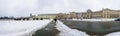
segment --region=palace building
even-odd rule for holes
[[[34,18],[38,18],[41,19],[39,18],[48,19],[56,19],[54,18],[63,19],[70,19],[74,18],[81,19],[81,18],[85,19],[98,18],[119,18],[120,16],[120,10],[114,10],[106,8],[98,11],[93,11],[90,9],[89,9],[85,12],[75,12],[65,13],[51,14],[39,14],[36,16],[31,17]]]
[[[99,11],[93,11],[89,9],[85,12],[84,13],[80,13],[79,17],[80,16],[82,18],[119,18],[120,16],[120,10],[113,10],[106,8],[104,9],[103,9]]]
[[[33,17],[33,18],[37,18],[42,19],[40,18],[47,19],[53,19],[57,17],[57,14],[38,14],[38,15]]]

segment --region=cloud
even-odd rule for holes
[[[30,13],[27,13],[31,10],[36,10],[38,7],[37,8],[38,4],[39,3],[35,3],[38,1],[34,0],[0,0],[1,1],[0,4],[1,5],[0,8],[1,14],[5,14],[0,16],[20,16],[22,13],[22,17],[23,15],[27,16],[25,14],[29,15],[28,14]]]
[[[103,8],[118,9],[120,9],[120,6],[119,8],[120,5],[119,6],[120,3],[119,1],[120,1],[120,0],[4,0],[0,0],[0,6],[1,4],[0,9],[0,16],[29,16],[30,13],[37,14],[41,14],[45,13],[43,14],[48,13],[61,13],[59,12],[63,13],[67,13],[72,11],[83,12],[87,10],[87,9],[91,9],[95,11],[97,10],[101,10]]]

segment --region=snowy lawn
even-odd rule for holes
[[[0,20],[0,36],[31,36],[33,33],[39,29],[40,29],[48,25],[48,23],[49,23],[53,20],[33,20],[25,21],[21,21],[7,20]]]
[[[111,33],[104,36],[120,36],[120,32],[115,32]]]
[[[108,19],[104,18],[100,18],[98,19],[66,19],[69,20],[80,21],[113,21],[118,18],[110,18]]]
[[[56,24],[56,28],[60,31],[59,35],[62,36],[90,36],[88,35],[84,32],[74,29],[72,29],[67,26],[63,24],[64,23],[58,20]]]

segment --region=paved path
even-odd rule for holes
[[[31,36],[57,36],[57,35],[59,32],[55,27],[56,24],[54,22],[50,22],[52,23],[49,23],[46,27],[35,32],[36,33]]]
[[[58,20],[56,24],[57,24],[56,27],[60,32],[59,35],[62,36],[90,36],[88,35],[84,32],[74,29],[72,29],[67,26],[63,24],[64,23]]]
[[[72,29],[67,26],[62,23],[64,22],[58,21],[56,22],[58,23],[53,22],[49,23],[46,27],[35,32],[36,33],[31,36],[88,36],[86,33],[75,29]]]

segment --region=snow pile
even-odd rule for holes
[[[113,21],[117,18],[111,18],[109,19],[105,18],[107,19],[103,18],[99,18],[101,19],[66,19],[69,20],[80,21]]]
[[[8,20],[2,21],[1,19],[0,24],[0,36],[32,36],[33,33],[39,29],[40,29],[48,25],[49,22],[53,20],[37,20],[23,21],[16,21],[12,20],[6,21]]]
[[[72,29],[63,24],[62,22],[58,20],[56,24],[56,28],[60,31],[60,34],[58,35],[63,36],[88,36],[85,32],[79,31],[75,29]]]
[[[111,33],[104,36],[120,36],[120,32],[116,32],[112,33]]]

